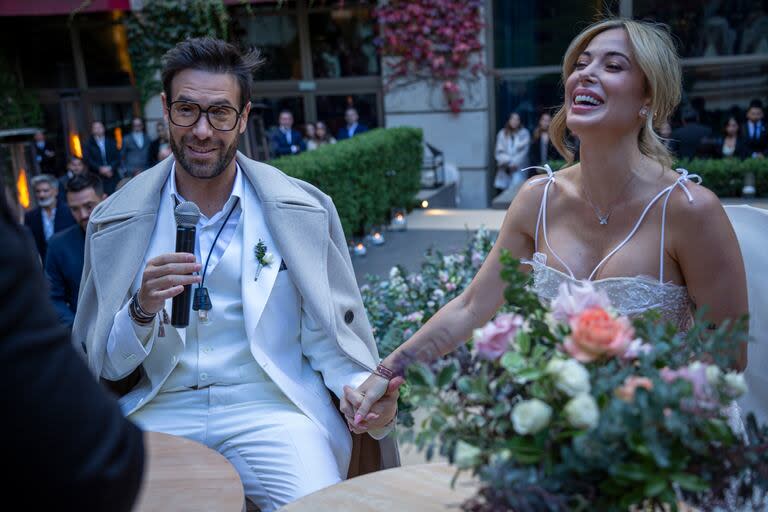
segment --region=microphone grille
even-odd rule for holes
[[[192,227],[196,226],[201,214],[198,206],[194,203],[190,201],[184,201],[176,206],[174,213],[176,224],[180,226],[184,225]]]

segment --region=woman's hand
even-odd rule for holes
[[[340,408],[347,420],[350,430],[356,433],[362,433],[372,429],[376,430],[384,427],[392,421],[397,411],[397,400],[399,396],[399,387],[405,380],[401,377],[396,377],[389,381],[383,377],[376,374],[372,374],[355,390],[347,386],[344,387],[344,395],[341,400]]]

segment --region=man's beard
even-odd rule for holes
[[[47,207],[52,206],[56,198],[55,196],[52,196],[45,199],[38,199],[37,202],[40,207]]]
[[[177,144],[175,137],[171,136],[169,142],[175,158],[181,167],[190,175],[196,178],[203,179],[212,179],[223,173],[236,154],[239,143],[240,133],[238,132],[235,138],[230,145],[226,147],[221,158],[211,164],[206,165],[204,164],[193,163],[187,156],[186,151],[186,145],[184,138],[188,138],[194,140],[194,136],[190,134],[186,137],[182,138],[181,147]]]

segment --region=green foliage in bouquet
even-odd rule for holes
[[[683,335],[661,322],[658,315],[648,314],[632,322],[614,313],[606,296],[588,284],[564,286],[550,307],[543,306],[527,285],[530,277],[518,271],[519,262],[504,254],[507,310],[474,334],[472,348],[465,347],[429,367],[416,365],[408,371],[409,402],[426,410],[427,417],[416,436],[417,445],[431,457],[437,449],[461,470],[471,470],[483,483],[478,495],[463,505],[465,510],[564,511],[592,510],[625,512],[635,506],[676,509],[680,501],[711,511],[716,505],[728,509],[764,499],[768,483],[768,428],[758,426],[750,414],[745,428],[736,414],[728,413],[735,399],[747,390],[742,374],[726,370],[731,362],[731,347],[745,339],[744,321],[709,331],[695,327]]]

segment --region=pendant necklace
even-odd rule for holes
[[[620,193],[608,209],[605,214],[596,206],[589,193],[582,183],[581,188],[586,198],[593,210],[598,220],[600,225],[607,225],[610,217],[613,211],[623,196],[630,184],[634,179],[636,175],[633,171],[631,175],[623,187]]]

